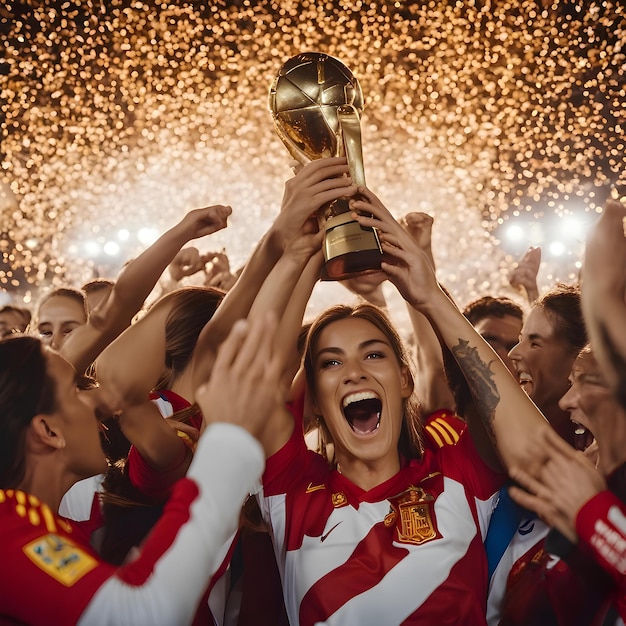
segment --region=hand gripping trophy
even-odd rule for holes
[[[360,123],[360,113],[363,109],[363,96],[359,83],[348,68],[335,58],[322,53],[306,52],[291,58],[281,68],[270,89],[270,108],[277,133],[293,157],[303,164],[311,160],[332,156],[346,156],[352,181],[359,186],[365,186]],[[320,210],[319,221],[325,230],[324,247],[325,265],[323,279],[328,280],[340,280],[381,270],[382,249],[375,229],[362,227],[352,219],[348,199],[341,198]]]

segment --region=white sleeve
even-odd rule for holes
[[[222,423],[209,426],[201,438],[187,476],[198,485],[199,494],[189,508],[190,518],[178,531],[174,540],[156,562],[150,575],[142,585],[134,586],[126,583],[117,576],[108,579],[98,590],[81,616],[78,626],[97,625],[122,626],[126,624],[135,626],[144,624],[152,626],[167,625],[178,626],[191,622],[211,576],[220,564],[219,556],[223,545],[237,529],[241,507],[253,484],[259,479],[264,467],[264,454],[261,446],[255,438],[242,428],[231,424]]]

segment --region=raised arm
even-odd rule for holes
[[[416,389],[423,412],[427,415],[441,408],[453,409],[455,405],[454,399],[445,376],[443,355],[439,340],[430,323],[423,314],[407,303],[407,308],[412,324],[416,340],[416,362],[417,366]],[[432,251],[432,241],[431,236],[434,219],[426,213],[418,212],[410,212],[402,219],[401,224],[417,245],[425,254],[434,271],[436,266]]]
[[[208,235],[225,227],[227,218],[231,212],[230,207],[218,205],[191,211],[177,224],[161,236],[158,240],[124,268],[108,298],[91,313],[86,324],[74,330],[63,344],[61,352],[79,373],[84,371],[95,359],[100,352],[131,323],[132,318],[139,310],[157,282],[162,273],[183,245],[192,239]]]
[[[622,406],[626,407],[626,333],[624,325],[626,318],[626,238],[625,233],[626,211],[626,203],[611,199],[607,201],[604,211],[587,241],[582,274],[581,294],[584,317],[592,346],[605,375]]]
[[[179,482],[162,516],[142,547],[140,556],[133,562],[117,570],[103,564],[96,567],[91,575],[97,582],[85,588],[98,588],[97,581],[104,581],[89,602],[83,597],[85,606],[78,624],[190,624],[210,577],[221,563],[223,545],[236,530],[243,501],[260,476],[263,468],[263,452],[257,440],[265,425],[268,414],[274,411],[279,398],[276,393],[280,377],[280,367],[273,353],[276,321],[266,318],[249,324],[242,320],[219,349],[214,376],[197,390],[196,397],[209,425],[200,439],[197,451],[185,480]],[[70,612],[70,603],[61,598],[59,604],[63,611]],[[99,567],[109,567],[109,576],[105,581]],[[51,588],[59,602],[58,587]]]
[[[354,210],[372,213],[372,218],[356,214],[356,218],[362,225],[378,228],[385,256],[382,267],[408,303],[425,315],[453,354],[468,381],[480,415],[506,467],[523,463],[528,467],[542,463],[535,445],[541,428],[551,428],[496,354],[440,288],[431,265],[426,255],[373,194],[367,190],[362,190],[366,200],[353,202]]]
[[[537,282],[537,277],[541,262],[541,248],[531,246],[517,264],[516,263],[509,276],[509,282],[512,287],[517,290],[524,291],[529,304],[533,304],[539,297],[539,290]]]
[[[276,350],[282,365],[283,376],[284,400],[289,399],[288,391],[294,377],[294,359],[297,359],[297,339],[301,328],[305,310],[314,286],[319,279],[323,263],[322,246],[322,232],[305,234],[292,241],[261,289],[250,312],[249,319],[253,320],[271,313],[280,319],[278,336],[279,340]],[[268,422],[262,442],[269,456],[280,449],[289,438],[293,430],[294,424],[292,416],[283,406],[279,406]]]
[[[236,320],[247,316],[261,286],[291,240],[299,234],[304,224],[325,204],[340,197],[353,194],[356,189],[348,175],[347,159],[335,157],[313,161],[301,168],[295,176],[286,182],[280,213],[255,250],[237,281],[227,294],[216,314],[201,333],[194,356],[194,381],[198,383],[210,375],[216,347],[228,333]]]
[[[166,322],[177,299],[173,292],[158,300],[143,317],[128,328],[105,348],[96,361],[96,375],[106,399],[106,404],[117,414],[121,430],[143,458],[156,470],[165,471],[175,466],[180,467],[180,475],[172,476],[172,481],[185,474],[191,456],[185,464],[181,464],[181,456],[188,448],[163,418],[157,406],[148,398],[166,367]]]

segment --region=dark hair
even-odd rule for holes
[[[0,308],[0,313],[13,313],[17,314],[20,318],[25,330],[31,320],[31,312],[28,308],[20,306],[14,305],[5,305]]]
[[[85,320],[88,318],[88,312],[85,294],[82,290],[71,287],[58,287],[44,294],[40,299],[37,308],[37,317],[39,317],[39,312],[42,306],[49,300],[54,297],[66,297],[74,300],[82,306],[84,312]]]
[[[523,311],[522,307],[507,297],[495,297],[486,295],[471,302],[464,307],[463,314],[474,326],[483,319],[489,317],[493,317],[502,318],[508,315],[523,321]]]
[[[582,349],[588,341],[587,332],[582,311],[579,285],[568,285],[559,283],[540,297],[535,305],[544,309],[553,323],[555,335],[566,341],[577,354]]]
[[[379,308],[366,302],[361,302],[353,306],[345,305],[338,305],[330,308],[318,316],[312,323],[307,336],[306,348],[304,361],[307,383],[311,392],[315,394],[315,371],[313,361],[312,347],[318,339],[322,331],[333,322],[351,318],[362,319],[369,322],[381,331],[389,340],[399,364],[407,369],[411,378],[411,384],[414,389],[413,374],[410,359],[401,339],[387,315]],[[421,433],[422,429],[419,405],[413,393],[403,401],[404,415],[398,446],[399,451],[405,458],[420,458],[422,453]],[[325,429],[321,432],[324,436],[328,435],[325,424],[320,419],[320,426]]]
[[[206,324],[213,316],[224,295],[223,291],[208,287],[186,287],[170,293],[167,297],[176,301],[169,313],[165,325],[165,334],[166,350],[165,359],[166,369],[155,386],[156,390],[170,388],[175,379],[181,374],[190,361],[199,335]]]
[[[25,470],[24,448],[26,433],[32,419],[39,414],[49,414],[55,411],[57,405],[55,380],[47,372],[47,360],[42,344],[37,338],[25,335],[16,335],[0,340],[0,489],[17,488],[24,478]]]
[[[115,285],[115,281],[111,279],[103,278],[96,278],[86,282],[81,286],[81,290],[86,294],[90,294],[107,289],[112,289]]]

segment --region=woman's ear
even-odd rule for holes
[[[404,399],[410,397],[414,390],[414,380],[408,367],[403,365],[401,368],[401,397]]]
[[[36,442],[43,445],[57,449],[63,449],[66,443],[62,434],[56,425],[54,416],[39,414],[34,417],[31,421],[31,430]]]

